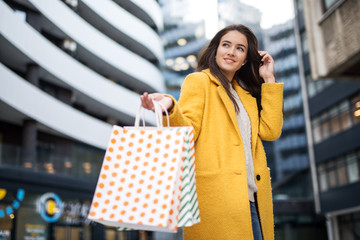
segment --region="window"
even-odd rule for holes
[[[339,107],[341,123],[341,130],[343,131],[351,127],[352,125],[352,123],[350,113],[350,105],[348,101],[343,101],[345,102],[340,103]]]
[[[343,158],[341,158],[337,160],[337,171],[339,186],[342,185],[344,185],[348,183],[348,177],[347,172],[345,159]]]
[[[359,163],[355,153],[352,153],[346,156],[346,162],[349,178],[349,182],[351,183],[356,181],[359,180]]]
[[[325,79],[326,80],[315,80],[317,81],[312,80],[311,76],[306,76],[306,83],[307,85],[309,98],[311,98],[315,96],[322,91],[334,83],[334,81]]]
[[[338,187],[355,182],[360,181],[360,149],[356,150],[358,151],[354,151],[347,154],[320,164],[317,169],[318,170],[318,174],[320,191],[324,192],[332,188]]]
[[[360,122],[360,94],[358,94],[358,95],[352,98],[351,100],[352,116],[354,124],[356,124]]]
[[[360,123],[360,92],[357,95],[349,99],[344,100],[344,101],[321,113],[317,116],[313,117],[312,122],[313,135],[315,143],[318,143],[326,139],[350,128],[354,125]]]
[[[327,165],[328,173],[328,177],[329,187],[332,188],[336,187],[338,185],[337,182],[338,182],[337,179],[336,166],[334,161],[330,161],[330,163],[329,161]]]
[[[316,93],[315,84],[312,82],[308,83],[307,86],[308,94],[310,98],[315,96]]]
[[[324,10],[326,11],[330,8],[338,1],[340,0],[323,0]]]
[[[320,122],[321,126],[322,138],[324,139],[329,137],[330,135],[330,123],[331,122],[327,121],[329,117],[329,116],[328,112],[324,112],[321,116],[320,118],[321,124]]]
[[[314,142],[316,143],[320,142],[322,138],[321,136],[320,119],[318,118],[314,118],[312,121],[313,134]]]
[[[331,134],[334,135],[341,131],[340,123],[339,108],[337,107],[335,107],[331,109],[329,113],[330,117],[331,129]]]
[[[359,239],[360,233],[360,212],[358,211],[356,212],[350,213],[345,215],[341,215],[337,217],[339,233],[339,239],[354,240]]]
[[[320,166],[319,164],[318,170],[320,187],[320,191],[324,192],[325,191],[328,189],[327,178],[326,170],[325,165],[326,164],[321,164]]]
[[[308,53],[309,51],[308,41],[307,39],[306,32],[302,32],[300,38],[301,36],[301,44],[303,51],[303,53]]]

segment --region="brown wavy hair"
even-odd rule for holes
[[[247,62],[235,73],[234,78],[238,84],[250,92],[251,95],[256,98],[259,112],[262,109],[261,104],[261,86],[264,81],[259,74],[259,69],[261,62],[261,57],[258,51],[258,41],[255,35],[251,29],[241,24],[234,24],[226,27],[219,31],[212,39],[207,46],[202,49],[199,54],[198,65],[196,69],[197,72],[209,68],[211,73],[218,78],[234,105],[237,113],[239,111],[239,107],[230,91],[230,85],[226,77],[222,73],[216,62],[216,53],[222,37],[230,31],[237,31],[245,35],[248,43]]]

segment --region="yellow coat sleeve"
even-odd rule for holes
[[[262,140],[269,141],[273,141],[280,137],[283,121],[283,83],[263,83],[261,89],[261,101],[262,109],[260,113],[259,135]]]
[[[205,84],[209,84],[208,76],[200,72],[199,72],[188,75],[182,84],[180,96],[178,103],[171,95],[166,95],[173,99],[174,103],[174,108],[169,112],[170,122],[170,126],[193,126],[195,131],[195,141],[197,138],[201,130],[201,124],[203,116],[204,109],[204,105],[206,96]]]

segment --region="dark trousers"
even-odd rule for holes
[[[259,219],[255,203],[254,202],[250,202],[250,206],[252,222],[252,226],[253,230],[254,240],[262,240],[262,234]]]

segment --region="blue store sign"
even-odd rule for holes
[[[2,218],[6,216],[6,215],[11,216],[13,215],[14,211],[18,209],[20,206],[20,202],[24,199],[25,193],[26,192],[22,189],[18,189],[15,200],[13,200],[12,204],[7,206],[3,209],[0,209],[0,218]],[[6,189],[0,189],[0,199],[1,201],[4,197],[5,198],[7,192]]]
[[[57,194],[53,193],[44,193],[39,199],[37,204],[38,208],[37,208],[41,216],[45,221],[50,222],[54,222],[58,221],[61,216],[63,212],[63,204],[60,198]]]

